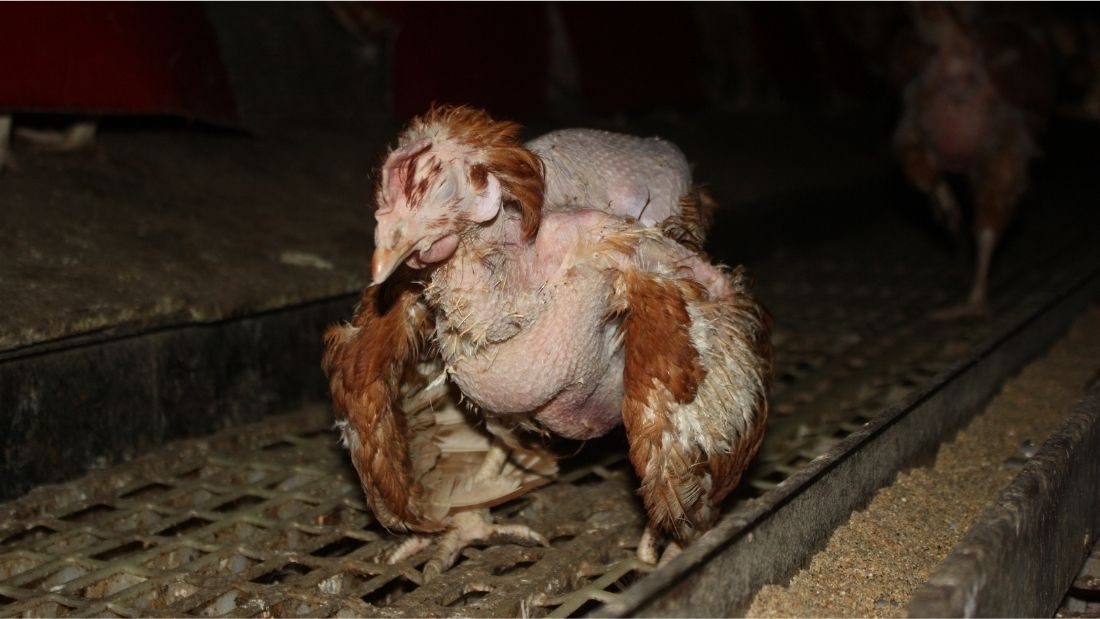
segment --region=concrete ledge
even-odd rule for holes
[[[1100,449],[1100,382],[1093,385],[1088,396],[1076,407],[1063,427],[1052,435],[998,499],[984,514],[910,603],[909,615],[913,617],[982,616],[1053,616],[1100,531],[1100,462],[1096,455]]]
[[[320,364],[324,326],[350,316],[357,294],[212,323],[192,323],[125,335],[100,334],[28,348],[0,357],[0,501],[22,495],[37,485],[68,480],[89,470],[128,459],[170,440],[197,436],[327,398],[327,387]]]

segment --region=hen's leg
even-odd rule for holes
[[[936,320],[952,320],[966,318],[979,318],[989,315],[987,301],[987,286],[989,270],[997,239],[995,233],[989,229],[981,229],[977,235],[976,260],[974,277],[971,289],[965,301],[958,304],[934,311],[930,317]]]
[[[954,236],[958,237],[961,231],[961,210],[953,193],[944,179],[935,156],[925,143],[916,127],[916,121],[911,111],[906,113],[895,136],[895,150],[908,180],[918,189],[928,197],[934,219],[949,229]]]
[[[524,525],[506,525],[493,523],[487,508],[460,512],[450,517],[449,522],[451,528],[445,533],[436,537],[416,535],[406,540],[394,549],[387,558],[387,562],[392,564],[402,561],[435,544],[436,548],[432,558],[424,565],[423,572],[425,582],[433,579],[454,564],[460,552],[466,547],[481,543],[514,543],[524,545],[539,545],[546,546],[550,543],[543,535]]]
[[[391,564],[405,560],[434,545],[436,548],[431,559],[423,567],[424,580],[431,580],[453,565],[459,554],[466,547],[480,543],[516,543],[526,545],[548,545],[548,541],[543,535],[524,525],[505,525],[494,523],[488,509],[474,509],[455,513],[447,519],[448,531],[441,535],[413,535],[394,548],[386,559]],[[473,476],[474,483],[489,483],[502,473],[502,469],[508,460],[509,452],[495,437]]]
[[[988,280],[992,258],[997,242],[997,235],[991,228],[982,228],[977,235],[977,250],[975,273],[971,291],[968,297],[968,304],[975,307],[986,309],[986,303]]]
[[[974,273],[971,289],[965,301],[959,305],[936,313],[935,318],[955,318],[983,316],[988,314],[987,298],[988,282],[993,257],[1000,238],[1028,184],[1027,163],[1030,142],[1022,126],[1016,126],[999,149],[972,174],[971,181],[975,188],[975,241],[976,249]]]
[[[996,234],[989,228],[978,230],[976,242],[976,254],[974,278],[971,289],[965,301],[958,305],[946,308],[933,313],[932,317],[938,319],[952,319],[987,316],[989,312],[987,304],[987,284],[990,267],[997,240]]]
[[[548,541],[543,535],[524,525],[503,525],[494,523],[488,509],[479,509],[459,512],[448,518],[449,529],[445,534],[438,536],[414,535],[395,548],[387,559],[391,564],[405,559],[436,543],[438,547],[433,557],[424,567],[425,577],[434,577],[451,566],[463,548],[478,543],[518,543],[526,545],[547,545]],[[488,481],[499,474],[508,457],[508,451],[495,439],[474,476],[475,481],[479,480]]]
[[[659,554],[658,549],[662,534],[651,526],[647,526],[639,541],[636,553],[639,560],[657,567],[662,567],[681,553],[683,548],[677,541],[670,541],[665,547],[664,551]]]

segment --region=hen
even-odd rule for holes
[[[934,50],[917,76],[905,87],[903,116],[895,133],[895,149],[909,180],[930,198],[935,215],[957,235],[962,225],[962,211],[945,178],[949,173],[966,175],[975,193],[973,223],[977,254],[971,289],[964,303],[934,313],[939,319],[979,315],[986,313],[987,284],[994,250],[1028,185],[1028,165],[1038,153],[1034,139],[1051,96],[1043,48],[1022,30],[1005,21],[988,20],[979,28],[962,20],[952,6],[919,2],[914,9],[919,32]]]
[[[557,184],[551,163],[544,178],[542,153],[568,148],[554,138],[521,145],[516,124],[493,121],[483,111],[461,108],[435,108],[412,122],[383,166],[377,190],[374,284],[365,291],[352,323],[328,328],[324,361],[340,426],[372,511],[391,530],[444,534],[440,555],[425,570],[438,572],[468,543],[495,534],[530,542],[545,542],[539,534],[518,526],[504,527],[470,515],[475,508],[493,505],[547,480],[549,455],[531,440],[546,432],[573,439],[595,438],[624,423],[631,458],[650,521],[638,551],[643,560],[656,561],[656,537],[668,533],[680,542],[690,541],[713,525],[721,501],[733,490],[763,438],[772,365],[769,316],[748,292],[746,274],[713,266],[700,253],[651,225],[661,216],[684,217],[680,192],[690,193],[687,183],[650,186],[644,199],[614,183],[588,182],[587,191]],[[476,488],[505,467],[514,481],[502,484],[507,495],[459,506],[437,500],[453,482],[434,476],[423,447],[422,405],[407,404],[429,388],[412,387],[430,381],[438,391],[449,380],[470,406],[466,432],[482,418],[492,450],[485,461],[457,465]],[[614,181],[627,175],[574,162],[585,179]],[[416,536],[396,551],[400,558],[424,545]],[[576,132],[578,141],[599,136]],[[412,268],[393,272],[403,260]]]

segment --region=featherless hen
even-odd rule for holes
[[[772,366],[769,316],[750,294],[745,271],[714,266],[698,249],[710,201],[691,185],[684,157],[669,143],[585,130],[560,131],[523,145],[515,123],[493,121],[484,111],[463,107],[436,107],[410,123],[383,164],[378,184],[372,285],[364,293],[351,323],[326,330],[324,362],[339,425],[372,511],[387,529],[416,533],[389,555],[392,562],[406,558],[439,537],[439,549],[423,570],[428,578],[446,568],[466,544],[494,539],[546,544],[544,536],[524,526],[493,524],[486,510],[552,480],[557,466],[540,438],[548,433],[572,439],[597,438],[623,423],[649,523],[637,549],[641,559],[656,563],[661,539],[672,536],[662,560],[708,529],[762,442]],[[447,389],[457,390],[469,410],[456,410]]]

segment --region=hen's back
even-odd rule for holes
[[[656,137],[645,138],[595,129],[563,129],[546,134],[528,142],[525,146],[540,157],[545,164],[546,178],[545,208],[549,210],[569,210],[577,208],[597,208],[616,215],[638,219],[643,224],[649,226],[660,224],[670,217],[683,215],[682,201],[692,193],[691,170],[686,158],[677,146],[670,142]]]

